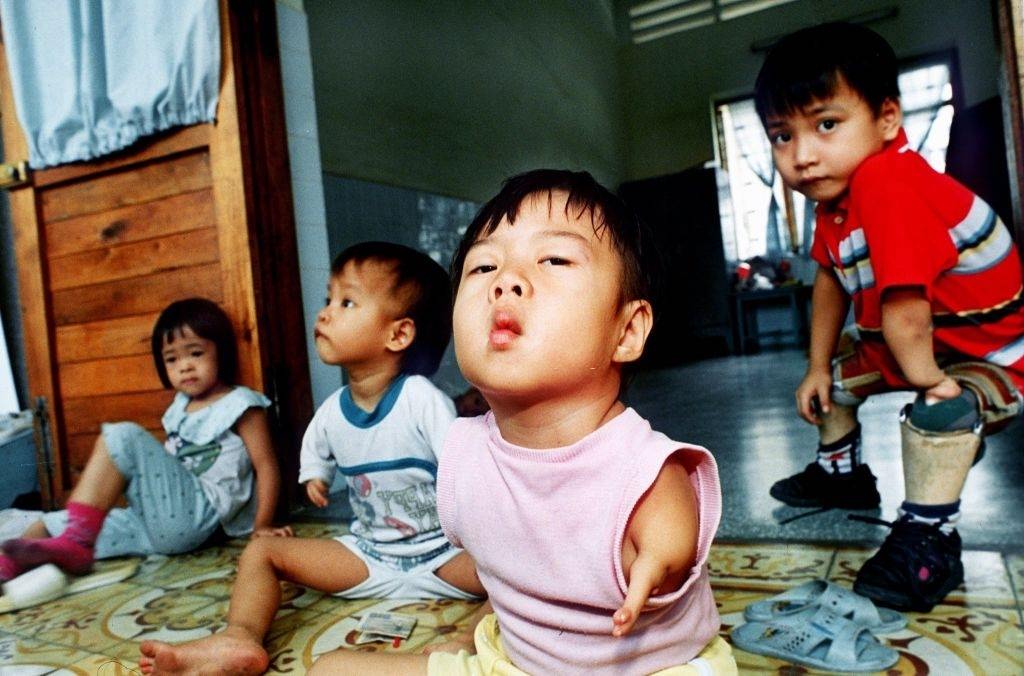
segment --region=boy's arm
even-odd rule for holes
[[[247,450],[255,473],[255,487],[257,498],[257,508],[253,526],[253,535],[290,535],[290,528],[274,529],[272,525],[280,487],[280,475],[277,461],[274,454],[265,411],[254,407],[246,410],[238,420],[237,431]]]
[[[931,305],[920,287],[894,287],[884,291],[882,301],[882,332],[887,345],[897,362],[906,380],[919,389],[926,390],[926,399],[941,400],[959,396],[961,387],[944,373],[935,360],[932,333],[932,318]]]
[[[796,393],[798,411],[802,418],[813,424],[822,424],[812,403],[817,396],[822,412],[828,413],[831,406],[830,396],[832,383],[831,362],[849,307],[849,298],[831,269],[819,265],[813,287],[809,359],[806,374]]]
[[[323,405],[314,415],[304,434],[300,452],[300,468],[298,482],[305,485],[308,497],[315,506],[324,508],[328,503],[329,489],[337,467],[328,442],[323,422]],[[328,402],[333,401],[329,397]]]
[[[696,561],[699,529],[696,497],[683,461],[674,455],[666,461],[653,485],[638,503],[626,528],[624,549],[635,548],[636,556],[626,572],[628,588],[623,604],[613,615],[613,636],[623,636],[630,631],[651,594],[667,594],[679,588]]]

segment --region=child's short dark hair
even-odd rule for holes
[[[234,385],[238,369],[238,362],[236,338],[230,321],[224,311],[215,303],[207,299],[198,297],[176,301],[163,310],[154,326],[151,338],[151,348],[156,370],[164,387],[168,389],[172,386],[167,373],[162,354],[165,342],[173,342],[176,333],[187,327],[198,336],[214,343],[217,351],[218,378],[223,384]]]
[[[414,322],[416,330],[413,342],[404,352],[401,364],[402,373],[429,376],[435,373],[451,336],[452,306],[449,277],[443,267],[424,253],[402,245],[387,242],[372,241],[356,244],[345,249],[332,261],[331,276],[339,275],[347,263],[373,261],[390,266],[394,279],[391,292],[404,302],[401,316],[410,318]]]
[[[470,247],[481,237],[493,233],[503,218],[511,225],[515,222],[522,204],[531,195],[546,194],[550,197],[554,191],[567,192],[566,214],[573,213],[578,217],[589,213],[596,235],[609,232],[614,249],[620,254],[624,270],[620,302],[643,299],[653,302],[653,293],[658,262],[654,249],[651,232],[623,201],[601,185],[587,172],[574,172],[566,170],[539,169],[514,176],[506,180],[500,192],[483,206],[468,227],[453,258],[451,272],[454,288],[457,293],[465,259]]]
[[[755,88],[755,106],[763,124],[771,115],[787,115],[814,101],[833,95],[841,81],[860,95],[877,116],[885,99],[899,100],[898,68],[894,51],[885,39],[870,29],[861,25],[836,22],[801,29],[782,38],[769,52],[757,77]]]

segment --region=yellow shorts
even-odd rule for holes
[[[488,614],[476,627],[474,638],[477,655],[470,655],[465,649],[457,654],[443,653],[431,653],[428,665],[428,675],[433,676],[465,675],[470,676],[525,676],[525,672],[513,665],[501,646],[498,623],[494,614]],[[695,658],[686,664],[672,667],[656,672],[656,676],[735,676],[738,672],[730,645],[717,635]]]

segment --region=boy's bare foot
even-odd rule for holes
[[[263,646],[242,628],[229,627],[222,632],[205,638],[179,644],[170,644],[158,641],[145,641],[140,644],[141,656],[139,666],[143,674],[173,674],[238,676],[264,673],[269,665],[269,656]]]

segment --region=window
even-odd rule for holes
[[[680,32],[690,30],[733,19],[788,3],[795,0],[636,0],[631,3],[628,11],[633,44],[640,44]]]
[[[719,203],[726,261],[733,263],[759,255],[775,260],[784,255],[807,254],[811,244],[814,222],[814,204],[799,194],[785,188],[773,165],[770,148],[751,96],[717,103],[714,108],[719,164]],[[944,171],[954,100],[951,58],[920,60],[901,69],[899,83],[904,114],[904,126],[911,144],[937,171]]]

